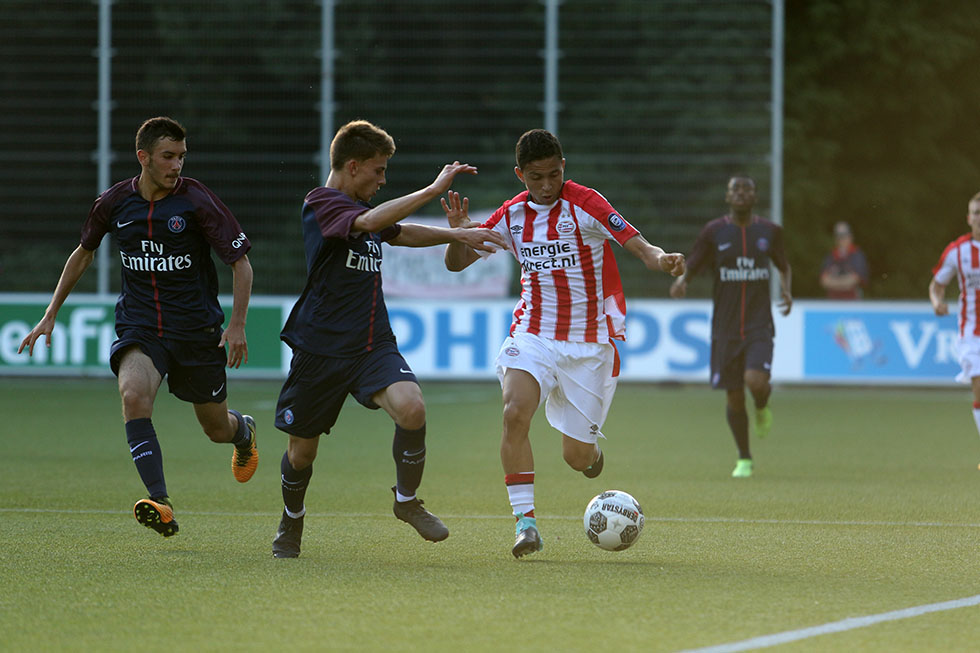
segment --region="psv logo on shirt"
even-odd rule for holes
[[[557,222],[555,227],[557,232],[561,235],[569,235],[575,232],[575,222],[569,218],[564,217]]]

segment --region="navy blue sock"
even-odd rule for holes
[[[232,440],[231,443],[237,447],[250,442],[250,434],[246,426],[242,415],[239,411],[233,410],[228,410],[229,413],[235,416],[238,422],[238,428],[235,435]]]
[[[416,430],[407,430],[396,423],[393,441],[393,455],[396,465],[396,486],[399,493],[406,496],[414,496],[422,478],[426,454],[425,439],[426,429],[425,425]]]
[[[151,498],[168,496],[163,470],[162,453],[157,437],[150,418],[140,418],[126,422],[125,427],[130,451],[139,474]]]
[[[744,459],[751,458],[748,429],[748,413],[743,409],[739,411],[733,410],[730,406],[726,406],[726,417],[734,438],[738,451],[739,458]]]
[[[284,453],[281,463],[281,476],[282,492],[285,508],[292,513],[299,513],[303,511],[305,503],[305,495],[313,470],[312,464],[303,470],[295,470],[289,462],[288,453]]]

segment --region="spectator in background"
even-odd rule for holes
[[[839,221],[834,226],[834,247],[824,260],[821,270],[820,281],[821,285],[827,292],[827,299],[852,300],[863,297],[863,289],[867,286],[869,275],[867,261],[862,251],[853,243],[853,235],[847,222]]]

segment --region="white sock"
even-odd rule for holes
[[[505,481],[511,506],[515,515],[524,515],[533,514],[534,508],[534,472],[522,472],[524,473],[510,474],[505,475]]]
[[[399,502],[407,502],[412,500],[416,498],[416,495],[414,494],[410,496],[404,495],[396,489],[396,500]]]

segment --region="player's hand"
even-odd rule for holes
[[[793,299],[790,293],[784,290],[781,294],[781,298],[777,305],[779,307],[780,313],[784,316],[789,315],[792,306]]]
[[[471,228],[467,229],[463,229],[457,232],[457,241],[477,250],[489,252],[494,252],[506,248],[507,244],[503,236],[495,230],[482,228]]]
[[[474,175],[477,174],[477,167],[456,161],[445,166],[430,186],[439,195],[448,190],[453,182],[456,175],[461,173]]]
[[[227,343],[228,351],[227,366],[230,368],[239,368],[241,364],[247,364],[248,360],[248,351],[244,327],[235,325],[230,325],[222,333],[218,346],[223,349]]]
[[[464,197],[461,200],[458,192],[450,190],[445,198],[440,199],[442,207],[447,217],[450,226],[454,228],[466,228],[478,226],[473,222],[469,219],[468,212],[468,198]]]
[[[682,298],[686,296],[687,283],[683,276],[679,276],[672,284],[669,290],[670,297],[675,298]]]
[[[32,356],[35,344],[42,335],[45,336],[47,348],[51,348],[51,337],[55,321],[53,317],[45,316],[21,342],[17,352],[19,354],[27,347],[30,356]]]
[[[933,306],[935,315],[939,316],[943,316],[948,315],[949,311],[948,304],[945,302],[941,302]]]
[[[661,270],[675,277],[679,277],[685,273],[685,256],[680,253],[663,253],[659,259],[659,265]]]

